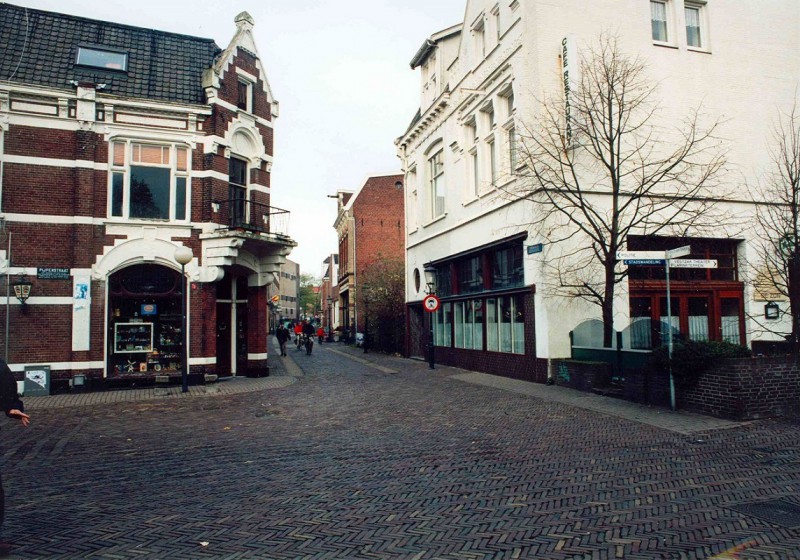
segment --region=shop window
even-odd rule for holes
[[[453,303],[455,310],[454,319],[454,327],[455,335],[454,346],[457,348],[483,350],[483,304],[482,300],[468,300]]]
[[[481,256],[474,256],[460,261],[457,268],[459,293],[473,293],[483,290],[483,282],[481,260]]]
[[[186,221],[188,213],[189,152],[187,147],[176,145],[166,145],[148,144],[124,141],[114,141],[111,146],[111,157],[109,212],[110,217],[161,220]]]
[[[522,243],[517,243],[515,245],[495,251],[492,258],[493,263],[492,286],[493,289],[502,289],[514,287],[518,287],[523,285],[523,258]]]

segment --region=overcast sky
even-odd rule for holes
[[[281,104],[275,130],[275,161],[272,174],[272,205],[291,211],[290,234],[299,244],[289,258],[300,263],[301,272],[319,276],[323,259],[338,249],[333,225],[336,215],[336,201],[326,197],[340,189],[356,190],[368,174],[399,172],[400,166],[393,140],[402,134],[419,106],[419,75],[408,64],[425,39],[433,33],[462,21],[467,0],[249,0],[238,2],[222,0],[136,0],[93,2],[82,0],[10,0],[11,4],[214,39],[221,48],[226,48],[235,30],[234,18],[240,11],[248,11],[255,20],[254,35],[275,97]]]

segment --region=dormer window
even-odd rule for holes
[[[82,46],[77,49],[76,62],[78,65],[117,71],[127,71],[128,59],[128,54],[125,52],[93,47],[88,47]]]

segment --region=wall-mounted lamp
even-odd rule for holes
[[[780,310],[779,305],[775,302],[768,302],[764,307],[765,319],[774,320],[778,319],[780,314]]]
[[[28,298],[29,298],[32,285],[32,283],[25,278],[24,274],[20,279],[13,283],[12,286],[14,291],[15,297],[19,300],[22,305],[25,305]]]
[[[426,283],[426,294],[430,295],[435,294],[436,282],[436,274],[437,270],[433,265],[428,265],[424,267],[424,271]]]

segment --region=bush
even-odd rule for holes
[[[687,341],[674,342],[672,356],[672,373],[676,385],[684,387],[690,387],[697,383],[702,374],[709,369],[713,363],[720,359],[750,357],[752,352],[746,347],[726,342],[714,341]],[[652,354],[652,360],[654,365],[665,372],[669,370],[668,350],[667,346],[662,346],[655,349]]]

